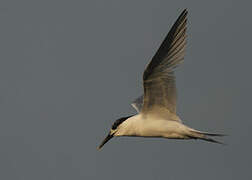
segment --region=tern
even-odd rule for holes
[[[188,11],[185,9],[180,15],[165,38],[158,50],[148,65],[143,74],[143,78],[144,94],[135,100],[131,105],[135,108],[138,113],[134,115],[123,117],[115,121],[106,137],[98,147],[100,150],[112,137],[126,136],[149,137],[154,137],[172,139],[183,139],[187,140],[192,139],[199,139],[215,143],[224,144],[209,137],[212,136],[223,136],[222,134],[210,133],[196,130],[185,125],[176,113],[176,91],[174,69],[183,62],[185,52],[186,40],[186,28]]]

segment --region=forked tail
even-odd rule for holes
[[[191,134],[189,136],[190,138],[195,139],[199,139],[214,143],[222,144],[223,145],[227,145],[225,144],[222,142],[221,142],[207,136],[213,136],[218,137],[227,136],[223,134],[210,133],[206,132],[205,132],[194,130],[190,130]]]

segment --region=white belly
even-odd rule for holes
[[[117,133],[116,136],[136,136],[151,137],[155,137],[176,138],[184,138],[187,131],[188,127],[177,121],[159,119],[145,118],[144,118],[140,115],[136,115],[125,121]]]
[[[183,124],[180,123],[175,121],[163,120],[146,120],[143,125],[139,130],[139,135],[142,136],[160,137],[173,138],[178,138],[183,134],[184,134],[185,129]]]

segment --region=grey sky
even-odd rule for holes
[[[219,179],[225,180],[236,179],[251,179],[251,157],[252,147],[250,130],[252,126],[251,113],[251,32],[252,32],[251,9],[252,4],[247,1],[216,0],[208,1],[199,1],[177,0],[173,2],[158,0],[127,1],[123,0],[94,1],[64,1],[60,0],[26,1],[13,1],[1,0],[0,5],[0,123],[0,179],[10,180],[15,179],[34,180],[57,179],[62,180],[75,179],[126,179],[167,179],[171,180],[192,179],[202,179],[206,180]],[[129,138],[115,138],[105,145],[101,152],[95,149],[107,133],[112,123],[119,117],[135,113],[129,102],[142,93],[142,72],[176,19],[184,8],[188,8],[188,43],[184,64],[177,69],[178,113],[185,124],[198,129],[212,132],[230,134],[222,140],[230,145],[224,146],[198,141],[180,141],[161,139]]]

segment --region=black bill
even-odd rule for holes
[[[98,149],[101,149],[104,145],[105,144],[112,138],[113,138],[113,133],[111,136],[110,132],[107,136],[98,147]]]

